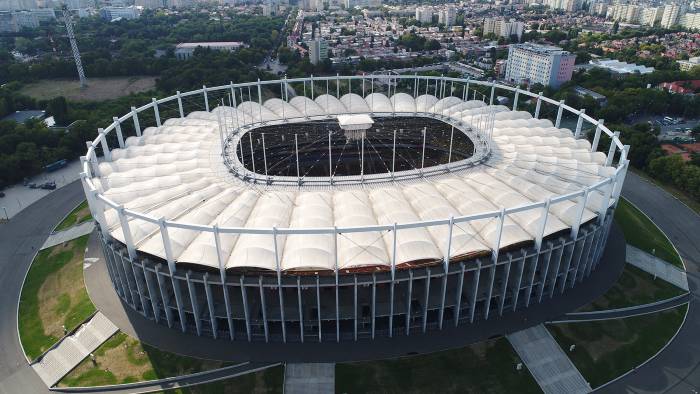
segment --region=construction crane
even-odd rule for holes
[[[87,86],[87,82],[83,68],[80,55],[74,33],[72,23],[72,19],[68,8],[64,6],[63,9],[63,16],[71,48],[74,59],[76,65],[80,83],[81,88],[85,88]]]

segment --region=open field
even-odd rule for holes
[[[48,99],[60,96],[63,96],[70,100],[77,101],[97,101],[111,99],[135,93],[149,90],[155,87],[155,77],[149,76],[140,76],[138,77],[122,77],[88,78],[88,85],[86,89],[81,89],[78,80],[51,79],[38,81],[27,85],[20,92],[36,99]]]
[[[646,252],[664,260],[678,267],[683,268],[682,262],[680,257],[671,243],[656,225],[640,211],[625,199],[620,197],[619,203],[615,212],[615,220],[621,228],[624,234],[627,243],[632,245]]]
[[[516,365],[521,361],[505,337],[471,345],[464,348],[391,360],[336,364],[336,392],[341,393],[460,393],[470,392],[479,393],[540,393],[540,389],[525,366],[521,371],[516,371]]]
[[[651,357],[667,343],[680,327],[687,309],[687,305],[656,313],[623,319],[615,319],[592,322],[570,323],[548,325],[547,327],[561,347],[565,350],[575,365],[593,388],[597,387],[634,368]],[[577,345],[573,352],[567,352],[571,345]]]
[[[23,348],[30,359],[34,359],[55,343],[64,335],[64,330],[71,331],[96,311],[88,296],[83,279],[83,264],[84,252],[88,239],[87,235],[66,243],[45,249],[38,253],[30,268],[21,294],[19,312],[19,332]]]
[[[91,213],[87,204],[87,201],[83,201],[80,205],[75,208],[55,229],[55,231],[61,231],[67,229],[71,227],[88,221],[92,219]]]
[[[591,303],[578,309],[577,311],[594,311],[620,308],[645,304],[670,298],[685,293],[683,289],[677,287],[659,278],[655,278],[650,274],[630,264],[626,264],[622,274],[614,286],[608,290],[605,294]]]
[[[72,371],[59,382],[59,386],[92,386],[127,383],[171,377],[220,368],[231,364],[218,361],[202,360],[161,351],[145,344],[119,331],[103,344],[94,352],[95,358],[94,362],[89,357],[84,360]]]

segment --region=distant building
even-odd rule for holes
[[[99,10],[101,18],[107,21],[111,21],[119,19],[137,19],[140,15],[138,8],[133,6],[128,7],[104,7]]]
[[[685,28],[689,29],[700,30],[700,13],[686,13],[679,18],[678,24]]]
[[[418,21],[422,23],[431,23],[432,21],[433,13],[433,9],[430,7],[417,7],[415,11],[415,19]]]
[[[316,39],[309,42],[309,54],[310,62],[315,65],[323,61],[324,60],[328,59],[328,44],[325,40],[321,39]]]
[[[505,79],[512,82],[534,84],[538,83],[546,86],[557,87],[563,83],[570,80],[572,75],[576,56],[558,47],[527,43],[523,44],[514,44],[509,46],[509,53],[507,61]]]
[[[52,21],[56,19],[56,14],[54,9],[52,8],[41,8],[39,9],[32,9],[30,12],[37,18],[39,22],[48,22]]]
[[[613,73],[622,75],[627,74],[631,74],[635,73],[640,74],[645,74],[652,73],[655,69],[652,67],[648,67],[631,63],[622,62],[617,60],[601,59],[591,60],[589,63],[595,67],[602,68],[607,70]]]
[[[212,50],[232,52],[239,49],[245,45],[241,42],[199,42],[195,43],[181,43],[176,45],[175,52],[176,59],[182,60],[189,59],[193,54],[196,48],[200,47],[203,48],[207,48]]]
[[[660,25],[663,28],[669,28],[677,24],[679,19],[680,15],[685,12],[685,6],[680,5],[675,3],[671,3],[664,6],[663,12]]]
[[[135,0],[135,1],[134,5],[138,7],[142,7],[145,9],[155,9],[164,8],[166,5],[164,0]]]
[[[607,97],[601,94],[581,86],[575,86],[574,91],[579,97],[583,97],[588,96],[592,98],[597,102],[599,106],[603,107],[607,105]]]
[[[34,28],[39,27],[40,23],[38,16],[32,12],[26,11],[21,11],[13,13],[14,21],[16,25],[18,30],[20,30],[23,28]]]
[[[448,27],[455,25],[456,21],[456,9],[452,6],[447,6],[447,7],[439,11],[438,17],[439,19],[439,23],[443,24]]]
[[[647,7],[642,10],[640,17],[640,24],[648,26],[654,26],[656,23],[661,21],[663,15],[664,7]]]
[[[693,69],[693,68],[700,67],[700,56],[696,57],[691,57],[690,59],[686,60],[678,60],[680,70],[683,71],[689,71]]]
[[[685,80],[687,81],[682,81],[664,82],[659,85],[660,88],[667,91],[672,93],[683,94],[693,94],[700,93],[700,80]]]
[[[484,36],[492,33],[500,37],[509,38],[514,35],[520,40],[522,36],[524,28],[524,23],[513,19],[507,21],[501,18],[487,18],[484,20],[483,31]]]
[[[507,65],[507,61],[503,59],[500,59],[495,62],[494,67],[494,73],[497,78],[502,78],[505,76]]]
[[[13,14],[9,12],[0,12],[0,32],[16,32],[18,31]]]

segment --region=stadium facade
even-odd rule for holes
[[[89,146],[83,161],[82,180],[89,206],[97,222],[111,281],[122,300],[147,318],[181,331],[228,340],[296,342],[346,341],[417,334],[450,326],[463,326],[558,297],[567,297],[567,290],[586,280],[600,261],[626,172],[628,147],[599,121],[562,103],[528,91],[489,82],[442,77],[384,75],[290,79],[234,84],[198,90],[156,100],[112,121]],[[509,107],[493,104],[496,96],[509,97]],[[605,153],[597,151],[601,141],[610,141]],[[592,134],[592,143],[582,136]]]

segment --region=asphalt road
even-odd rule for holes
[[[34,256],[54,227],[62,218],[84,199],[83,189],[79,181],[75,181],[39,200],[13,217],[9,222],[0,225],[0,288],[2,292],[0,299],[0,357],[0,393],[39,393],[48,392],[47,388],[34,371],[28,366],[19,342],[16,324],[17,304],[25,274]]]
[[[700,217],[690,209],[670,194],[652,185],[633,173],[628,173],[623,190],[623,195],[648,215],[670,238],[683,258],[688,272],[688,278],[691,297],[687,319],[674,341],[653,360],[630,374],[600,391],[607,393],[700,393],[700,309],[697,304],[697,293],[700,286]]]

